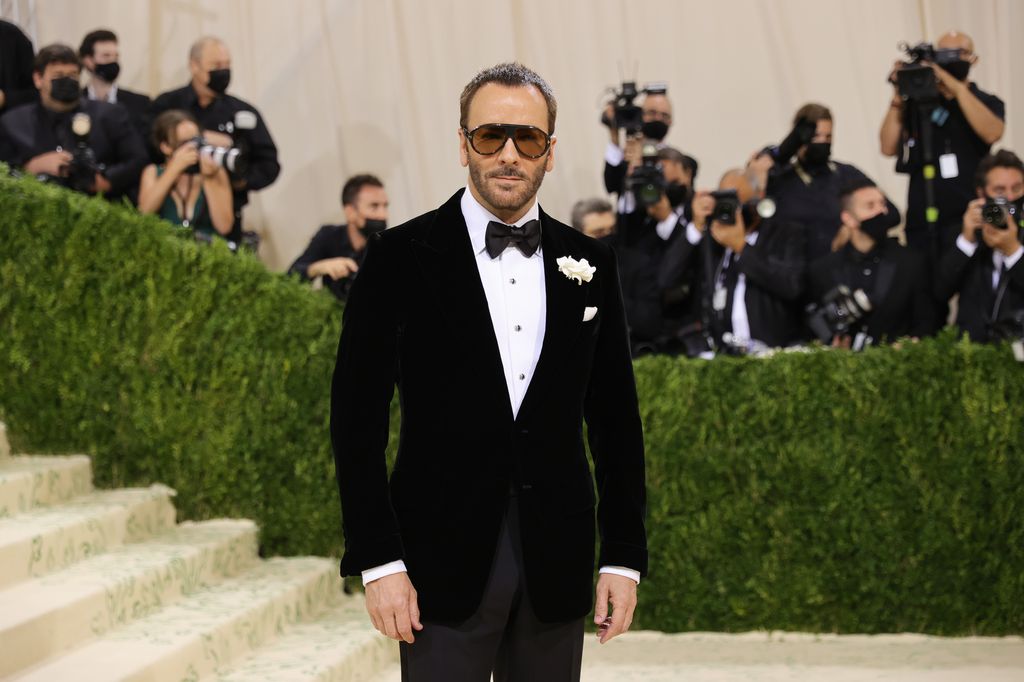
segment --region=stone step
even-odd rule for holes
[[[176,493],[166,486],[155,485],[148,488],[98,491],[79,497],[59,506],[37,508],[10,518],[0,519],[0,590],[20,581],[49,574],[124,544],[140,542],[165,532],[174,526],[176,512],[170,498]]]
[[[56,680],[74,680],[78,682],[105,682],[113,680],[196,680],[228,668],[231,663],[272,640],[300,621],[311,618],[337,597],[342,587],[335,560],[316,558],[264,560],[236,578],[200,591],[63,656],[26,671],[13,679],[19,682],[52,682]]]
[[[66,570],[23,582],[0,592],[0,678],[61,653],[125,624],[147,616],[188,595],[246,570],[256,562],[257,528],[251,521],[218,521],[183,524],[158,537],[141,543],[123,546],[73,565]],[[74,675],[52,679],[78,679]]]
[[[92,491],[91,464],[89,458],[81,455],[59,457],[23,456],[0,459],[0,518],[5,518],[26,512],[34,507],[58,504]]]
[[[296,625],[275,641],[244,658],[228,670],[203,678],[203,682],[263,682],[271,679],[277,682],[363,682],[398,663],[398,643],[378,633],[373,627],[366,612],[362,595],[343,598],[314,621]]]

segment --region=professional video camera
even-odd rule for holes
[[[982,218],[984,222],[1002,230],[1007,229],[1010,222],[1024,228],[1024,216],[1019,203],[1010,201],[1004,197],[988,198],[981,210]]]
[[[872,305],[868,296],[862,289],[850,290],[846,285],[839,285],[824,296],[820,306],[814,304],[808,305],[808,325],[817,338],[823,343],[830,344],[835,336],[843,336],[849,334],[852,328],[872,310]]]
[[[53,182],[77,191],[85,193],[91,193],[95,191],[95,175],[105,170],[105,166],[97,162],[94,150],[90,146],[88,140],[91,129],[91,118],[87,113],[79,112],[72,117],[71,126],[72,135],[74,140],[72,147],[68,151],[72,157],[68,163],[62,168],[59,176],[40,174],[37,178],[44,182]]]
[[[938,97],[937,81],[931,68],[922,62],[928,62],[944,67],[960,60],[960,50],[956,48],[950,49],[937,49],[930,43],[923,42],[913,46],[905,42],[900,42],[897,47],[907,55],[907,61],[896,73],[896,82],[901,98],[907,101],[935,101]]]
[[[247,155],[238,147],[222,147],[210,144],[202,136],[196,136],[190,141],[197,146],[200,157],[207,159],[219,167],[225,168],[229,172],[233,174],[244,174],[247,166]],[[195,164],[185,171],[193,175],[199,173],[199,165]]]
[[[636,98],[642,93],[647,95],[662,94],[667,93],[667,86],[660,82],[647,84],[643,90],[638,90],[635,81],[624,81],[619,90],[608,88],[614,96],[614,119],[608,117],[607,113],[603,113],[601,119],[602,124],[611,127],[624,129],[629,136],[640,135],[643,125],[642,108],[635,103]]]

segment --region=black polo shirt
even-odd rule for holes
[[[955,98],[947,100],[943,98],[931,117],[934,156],[937,170],[934,184],[936,205],[939,211],[938,226],[959,224],[967,205],[975,196],[974,177],[978,164],[990,151],[991,146],[975,133]],[[925,182],[923,175],[923,156],[917,120],[919,115],[913,105],[905,108],[903,124],[904,137],[901,155],[896,164],[896,171],[910,175],[907,205],[906,228],[909,243],[913,244],[927,227],[926,215]],[[968,85],[971,92],[991,111],[1001,119],[1005,119],[1005,104],[996,96],[982,91],[973,82]],[[943,178],[939,168],[939,157],[946,154],[955,154],[958,173],[955,177]]]

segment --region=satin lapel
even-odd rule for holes
[[[542,242],[542,253],[544,264],[546,300],[545,334],[539,360],[517,417],[517,422],[523,421],[539,398],[546,393],[546,387],[558,374],[563,358],[572,346],[583,325],[583,316],[589,288],[594,285],[587,283],[580,284],[561,273],[556,262],[559,257],[570,256],[578,260],[584,258],[585,254],[574,251],[560,239],[549,217],[541,210]]]
[[[438,210],[428,235],[422,240],[413,240],[411,246],[416,260],[423,275],[423,284],[431,293],[452,334],[455,343],[464,346],[464,352],[483,358],[483,365],[479,369],[482,390],[498,392],[507,408],[507,417],[511,422],[512,412],[502,364],[486,297],[480,277],[460,202],[463,190],[456,194]]]

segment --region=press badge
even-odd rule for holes
[[[727,289],[723,287],[717,287],[714,293],[713,300],[713,306],[714,310],[719,312],[725,310],[727,302]]]
[[[955,178],[959,176],[957,157],[955,153],[948,153],[940,156],[939,159],[939,167],[941,178],[946,179]]]

